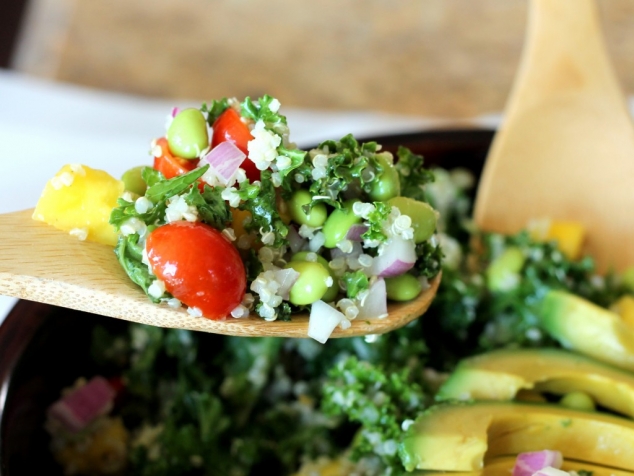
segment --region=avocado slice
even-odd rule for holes
[[[617,314],[578,296],[564,291],[556,290],[550,290],[542,301],[540,307],[539,318],[545,330],[564,347],[568,348],[630,371],[634,371],[634,329],[626,325]]]
[[[415,471],[411,473],[414,476],[511,476],[516,460],[516,455],[510,456],[502,456],[486,462],[485,466],[480,470],[475,471],[453,472],[449,474],[445,472],[423,471]],[[634,472],[624,470],[620,470],[605,466],[591,463],[569,460],[563,462],[561,470],[570,472],[574,471],[578,473],[581,471],[591,472],[593,476],[634,476]]]
[[[481,401],[464,403],[439,403],[422,412],[407,430],[399,446],[399,455],[406,470],[472,471],[482,469],[485,457],[491,459],[499,456],[546,449],[561,451],[565,459],[570,459],[597,464],[608,463],[611,467],[630,471],[634,470],[634,421],[609,414],[574,410],[557,405],[508,402],[488,402]]]
[[[634,418],[634,374],[582,355],[561,349],[543,349],[508,349],[498,350],[463,359],[437,392],[436,399],[440,401],[455,399],[462,400],[513,400],[521,388],[561,395],[579,390],[590,396],[599,405],[630,417]]]

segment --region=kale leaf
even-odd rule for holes
[[[341,362],[328,373],[328,380],[324,383],[322,409],[326,415],[337,416],[344,416],[350,421],[362,425],[351,444],[351,458],[357,462],[363,459],[368,459],[378,463],[384,468],[375,474],[403,474],[403,467],[397,452],[398,443],[402,434],[402,423],[412,419],[429,404],[429,397],[418,384],[412,381],[407,368],[397,372],[387,372],[380,366],[376,366],[353,357],[349,357]]]

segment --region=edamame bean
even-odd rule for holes
[[[419,295],[422,290],[422,286],[419,280],[411,274],[406,273],[401,275],[389,278],[385,278],[386,290],[388,299],[396,301],[407,301],[413,299]]]
[[[144,196],[147,189],[147,185],[142,176],[142,172],[145,166],[138,166],[128,170],[122,175],[121,180],[123,181],[125,190],[136,194],[140,196]]]
[[[321,264],[329,273],[333,280],[332,284],[321,299],[326,302],[334,301],[339,293],[339,287],[337,283],[337,279],[329,265],[327,260],[322,256],[310,251],[300,251],[292,256],[290,261],[315,261]]]
[[[584,411],[595,411],[596,408],[594,400],[587,394],[585,392],[577,391],[566,393],[562,398],[559,403],[563,406],[573,409]]]
[[[192,108],[188,108],[179,112],[173,119],[167,131],[167,138],[170,151],[176,156],[187,159],[193,159],[199,156],[200,152],[209,146],[209,140],[206,121],[204,116],[198,109]]]
[[[388,204],[399,209],[401,214],[409,216],[412,221],[412,227],[414,230],[414,239],[415,243],[420,243],[430,238],[436,230],[437,218],[437,213],[429,204],[407,197],[398,196],[388,200]]]
[[[331,277],[329,272],[323,265],[318,262],[304,261],[290,261],[285,268],[291,268],[300,273],[298,278],[289,291],[289,300],[292,304],[299,305],[308,305],[321,299],[326,294]]]
[[[506,249],[496,258],[491,262],[485,272],[488,287],[492,292],[503,291],[508,291],[515,288],[519,283],[519,274],[525,262],[526,258],[520,247],[511,246]]]
[[[312,195],[307,190],[299,189],[293,193],[291,199],[287,204],[289,213],[293,221],[301,225],[307,225],[313,227],[318,227],[323,225],[327,216],[326,206],[322,203],[318,203],[311,208],[307,214],[304,210],[304,205],[308,205],[312,200]]]
[[[386,201],[392,198],[400,195],[400,181],[398,172],[394,166],[392,160],[387,160],[392,158],[391,154],[387,154],[383,153],[376,156],[378,162],[382,169],[381,173],[373,184],[369,192],[370,199],[374,201]]]
[[[352,210],[352,206],[354,202],[346,202],[342,208],[333,210],[327,218],[322,229],[325,239],[324,246],[327,248],[335,248],[340,241],[344,240],[348,232],[353,225],[358,224],[362,222],[362,218],[354,214]]]

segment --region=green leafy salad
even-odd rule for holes
[[[58,412],[48,412],[53,454],[70,474],[205,475],[293,474],[298,475],[398,475],[407,473],[403,442],[419,414],[436,403],[439,388],[463,358],[501,348],[559,348],[563,344],[540,318],[542,300],[554,290],[570,293],[605,308],[632,292],[634,285],[619,275],[596,276],[592,260],[567,258],[554,241],[536,239],[527,231],[511,236],[476,231],[470,218],[474,178],[467,170],[423,169],[423,158],[400,148],[395,161],[374,142],[361,144],[350,136],[323,143],[314,150],[302,152],[287,141],[285,122],[272,99],[265,97],[259,103],[243,102],[240,111],[260,129],[280,135],[273,162],[245,170],[253,179],[235,180],[231,186],[211,185],[209,176],[198,186],[211,167],[202,165],[168,179],[165,164],[143,169],[143,182],[147,186],[134,201],[122,200],[111,219],[124,232],[116,251],[125,270],[154,300],[168,302],[177,294],[156,285],[158,273],[149,274],[140,240],[146,231],[161,230],[165,216],[179,207],[180,222],[187,212],[224,231],[238,213],[249,213],[246,225],[231,227],[250,283],[261,283],[266,272],[283,270],[279,260],[293,246],[291,234],[298,235],[297,262],[319,263],[322,249],[328,249],[325,282],[337,281],[338,309],[345,317],[349,304],[362,311],[361,300],[376,281],[400,278],[366,272],[363,255],[375,262],[385,242],[408,240],[416,258],[400,273],[415,280],[396,287],[393,296],[414,287],[407,300],[418,294],[425,280],[443,271],[439,292],[426,314],[403,328],[383,335],[329,340],[324,346],[313,339],[237,338],[128,323],[123,333],[100,327],[94,330],[93,354],[108,385],[93,380],[75,385],[76,392],[89,386],[107,396],[91,418],[75,419],[72,431]],[[294,297],[276,303],[265,297],[264,284],[252,304],[262,318],[289,319],[293,311],[309,304]],[[430,213],[431,228],[415,214],[401,228],[393,226],[407,213],[393,212],[404,197],[440,214]],[[225,101],[202,108],[205,126],[215,123],[213,135],[221,128],[218,121],[227,110],[238,111]],[[166,141],[158,141],[155,157],[161,163],[166,153]],[[209,141],[204,137],[192,153],[197,161]],[[344,228],[330,235],[327,222],[340,213],[335,226]],[[292,219],[286,222],[280,200],[287,204]],[[140,196],[152,202],[148,209],[139,208]],[[226,313],[245,303],[229,302]],[[362,250],[352,259],[346,255],[354,248]],[[330,291],[327,285],[317,299]]]

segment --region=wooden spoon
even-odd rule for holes
[[[120,266],[112,248],[98,243],[81,242],[67,234],[45,224],[32,220],[32,210],[0,215],[0,294],[161,327],[179,328],[220,334],[242,336],[307,337],[308,314],[294,315],[291,322],[268,322],[256,316],[220,321],[192,317],[183,309],[171,309],[164,305],[153,304],[137,286],[130,281]],[[345,337],[382,334],[403,326],[423,314],[427,309],[436,293],[440,280],[440,275],[430,282],[431,286],[416,299],[405,303],[391,303],[388,307],[389,317],[382,319],[354,320],[351,327],[347,329],[336,328],[331,337]]]
[[[475,221],[481,229],[514,234],[534,219],[564,220],[580,222],[587,230],[585,251],[595,258],[600,273],[612,269],[620,271],[634,264],[634,130],[625,100],[607,55],[601,32],[597,9],[593,0],[531,0],[527,33],[523,55],[511,94],[507,104],[502,125],[495,137],[486,162],[475,205]]]

